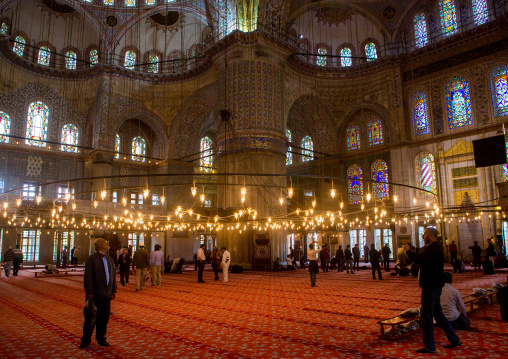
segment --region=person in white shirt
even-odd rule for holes
[[[224,282],[228,282],[228,271],[230,263],[231,263],[230,258],[230,252],[223,246],[221,249],[223,255],[222,256],[222,261],[221,265],[223,273],[223,280]]]
[[[291,257],[291,255],[288,255],[287,258],[287,269],[289,270],[293,270],[297,269],[295,268],[293,262],[294,264],[294,258]]]
[[[309,245],[308,255],[309,263],[309,269],[311,280],[311,287],[315,287],[316,277],[319,272],[318,260],[319,258],[319,253],[321,250],[321,246],[319,246],[317,242],[314,242]]]
[[[161,285],[161,272],[164,265],[164,256],[160,245],[156,243],[154,250],[150,254],[150,258],[151,276],[152,286]]]
[[[206,256],[204,251],[205,247],[205,244],[200,244],[200,248],[197,252],[196,257],[197,262],[198,260],[198,283],[204,283],[203,277],[203,273],[206,261]]]
[[[445,284],[442,290],[440,301],[443,313],[450,323],[455,329],[462,329],[467,330],[471,329],[470,324],[470,319],[467,317],[466,308],[462,299],[460,292],[451,285],[452,281],[452,274],[448,272],[444,272],[444,278]]]

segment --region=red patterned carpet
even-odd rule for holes
[[[112,305],[113,314],[108,325],[108,340],[112,345],[106,349],[96,345],[94,337],[91,345],[83,351],[78,348],[83,320],[84,292],[82,288],[82,276],[51,278],[33,278],[33,273],[23,272],[20,277],[0,278],[0,358],[280,358],[453,358],[508,358],[508,323],[501,321],[498,303],[471,314],[474,331],[458,333],[464,345],[452,351],[440,347],[448,342],[440,329],[435,330],[438,353],[434,355],[418,355],[413,351],[422,347],[421,332],[396,342],[379,339],[377,320],[395,315],[406,308],[418,306],[420,292],[415,278],[386,276],[384,281],[372,281],[370,271],[366,269],[351,275],[334,271],[318,275],[317,288],[311,288],[308,272],[302,270],[281,273],[261,272],[247,272],[243,274],[230,274],[230,283],[214,282],[212,272],[206,271],[204,284],[197,284],[197,272],[191,271],[181,275],[169,274],[163,276],[163,285],[135,293],[133,283],[121,288]],[[455,286],[464,294],[470,294],[472,287],[486,287],[495,282],[505,282],[507,273],[505,269],[490,277],[473,271],[454,276]]]

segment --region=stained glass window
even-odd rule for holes
[[[114,4],[114,0],[103,0],[103,4],[109,6],[113,6]]]
[[[132,140],[132,160],[135,161],[141,162],[145,162],[146,150],[146,142],[142,137],[138,136]]]
[[[502,165],[499,165],[501,181],[506,182],[508,181],[508,165],[506,164]],[[508,144],[506,143],[505,143],[506,149],[508,155]],[[505,142],[506,142],[506,138],[505,137]]]
[[[145,0],[145,4],[148,5],[154,5],[156,4],[156,0]]]
[[[508,66],[502,65],[495,68],[491,71],[490,77],[490,81],[492,101],[492,106],[494,110],[494,117],[507,116],[508,114]]]
[[[92,49],[89,54],[90,60],[90,66],[92,67],[98,64],[98,51],[96,49]]]
[[[134,70],[134,66],[136,63],[136,53],[133,51],[131,50],[127,50],[125,54],[124,65],[125,68],[130,70]]]
[[[213,144],[211,139],[207,137],[203,137],[201,140],[200,145],[200,149],[201,153],[200,162],[201,170],[204,171],[208,172],[212,170],[213,162],[213,150],[212,146]]]
[[[290,144],[292,140],[291,139],[291,131],[288,129],[286,129],[286,136],[288,140],[288,144],[289,143],[286,155],[286,165],[291,165],[292,163],[292,150]]]
[[[302,161],[305,162],[313,160],[314,155],[313,148],[313,143],[311,137],[307,136],[305,136],[302,140],[301,142],[303,150],[302,151]]]
[[[367,61],[373,61],[377,59],[377,52],[376,47],[374,43],[367,43],[369,44],[365,45],[365,54],[367,58]]]
[[[471,106],[469,85],[467,80],[460,77],[455,77],[446,85],[446,99],[448,116],[449,128],[450,129],[471,125],[473,124],[472,111]]]
[[[62,144],[61,146],[61,150],[67,152],[73,152],[77,153],[78,151],[77,144],[78,146],[79,134],[78,129],[73,124],[68,124],[64,126],[63,125],[61,139]]]
[[[115,154],[114,158],[117,159],[119,158],[120,154],[120,136],[117,134],[116,133],[115,140]]]
[[[425,92],[419,90],[413,97],[412,103],[412,107],[413,131],[415,136],[429,134],[430,132],[428,114],[427,96]]]
[[[457,33],[456,7],[455,6],[454,0],[440,0],[439,2],[440,12],[440,16],[442,32],[444,36],[448,36]]]
[[[39,49],[38,58],[38,63],[41,65],[45,66],[49,66],[50,62],[50,58],[51,54],[49,48],[44,46]]]
[[[347,149],[350,150],[360,149],[360,131],[358,126],[354,125],[350,125],[347,130]]]
[[[317,61],[317,65],[320,66],[326,66],[327,62],[327,56],[326,58],[327,52],[328,51],[324,48],[319,48],[317,52],[318,52]]]
[[[28,115],[26,133],[26,144],[34,146],[46,147],[47,134],[48,128],[49,112],[49,108],[43,103],[38,101],[30,104],[28,108]]]
[[[125,0],[125,6],[130,7],[136,6],[136,0]]]
[[[372,180],[374,181],[388,183],[388,167],[386,163],[382,160],[376,160],[371,167],[371,172]],[[373,198],[380,200],[386,200],[389,196],[389,185],[380,183],[373,183],[372,188],[373,186]]]
[[[374,145],[378,145],[383,143],[383,133],[381,121],[379,119],[375,119],[371,121],[370,122],[368,126],[369,142],[370,146]]]
[[[348,184],[349,204],[359,204],[363,202],[363,183],[362,178],[363,180],[362,169],[358,165],[354,164],[348,168],[347,172],[348,180]]]
[[[2,35],[6,35],[8,31],[8,26],[5,22],[1,24],[0,30],[0,34]]]
[[[350,48],[344,48],[340,51],[341,61],[341,66],[344,67],[348,67],[352,65],[352,52]]]
[[[149,58],[148,72],[153,73],[158,73],[159,71],[159,56],[155,54],[151,54]]]
[[[415,42],[417,48],[420,48],[425,46],[428,45],[428,37],[426,21],[424,13],[420,13],[415,16],[414,20]]]
[[[74,51],[70,51],[66,53],[66,60],[65,58],[66,64],[66,69],[71,70],[75,70],[76,68],[76,54]]]
[[[9,143],[9,139],[8,135],[10,135],[10,126],[11,122],[10,118],[5,112],[1,111],[0,112],[0,143]]]
[[[416,166],[417,182],[419,187],[423,189],[431,192],[435,194],[437,193],[436,178],[435,165],[434,161],[434,157],[431,153],[425,152],[421,152],[416,158]]]
[[[19,36],[18,35],[15,39],[15,43],[13,49],[14,52],[19,56],[23,56],[25,47],[25,40],[23,37]]]
[[[488,20],[488,10],[487,1],[485,0],[473,0],[472,3],[473,8],[473,12],[474,22],[476,26],[481,25],[487,22]]]
[[[21,245],[21,250],[23,253],[23,261],[28,262],[35,262],[39,261],[40,232],[40,230],[23,230]]]

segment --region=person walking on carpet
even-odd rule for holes
[[[350,245],[348,244],[344,252],[344,256],[346,265],[346,270],[348,275],[349,274],[351,270],[351,274],[354,274],[353,257],[352,253],[350,249]]]
[[[150,262],[149,254],[144,248],[144,244],[140,244],[138,249],[135,251],[132,262],[133,269],[135,269],[135,284],[136,292],[140,290],[145,290],[145,277],[149,268]]]
[[[228,270],[231,262],[230,253],[231,252],[227,251],[226,247],[222,246],[221,248],[222,256],[222,260],[221,264],[223,275],[223,279],[224,283],[228,282]]]
[[[162,269],[164,265],[164,256],[161,250],[161,245],[156,244],[153,251],[150,254],[150,258],[151,276],[152,286],[161,285],[161,279]]]
[[[344,251],[342,250],[342,246],[339,246],[338,250],[336,252],[336,256],[338,268],[338,272],[342,272],[343,271],[344,263]]]
[[[204,252],[205,246],[205,244],[201,244],[199,250],[197,251],[196,258],[198,266],[198,283],[204,283],[203,276],[204,269],[206,260],[206,257]]]
[[[316,242],[309,244],[308,258],[309,260],[309,269],[311,281],[311,287],[315,287],[316,285],[316,279],[317,275],[319,272],[318,260],[320,251],[321,251],[321,247]]]
[[[434,318],[446,335],[450,343],[443,348],[451,349],[461,345],[462,343],[448,320],[443,313],[440,302],[440,298],[444,284],[444,254],[442,248],[437,239],[437,230],[434,228],[427,228],[422,236],[425,244],[417,253],[410,249],[409,243],[404,245],[404,249],[409,258],[415,263],[420,265],[419,282],[422,289],[421,298],[421,316],[423,331],[423,340],[424,348],[417,350],[418,353],[436,353],[434,334],[434,327],[433,320]]]
[[[378,274],[379,280],[383,280],[381,272],[381,268],[380,263],[381,253],[377,250],[375,248],[375,244],[371,244],[371,248],[369,253],[371,266],[372,266],[372,273],[374,281],[376,278],[375,274],[377,270]]]
[[[355,268],[356,265],[356,270],[359,271],[359,267],[360,253],[359,245],[360,244],[356,243],[352,250],[353,256],[353,271]]]

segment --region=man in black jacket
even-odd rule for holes
[[[356,243],[352,250],[353,256],[353,271],[355,268],[356,265],[356,270],[359,271],[359,267],[360,253],[359,245],[360,244]]]
[[[375,280],[376,278],[375,274],[377,270],[378,274],[379,280],[383,280],[381,272],[380,262],[381,254],[378,250],[375,249],[375,245],[371,243],[371,248],[369,253],[372,270],[373,279]]]
[[[339,248],[336,252],[336,256],[338,268],[338,271],[341,272],[343,271],[344,261],[344,251],[342,250],[342,246],[339,246]]]
[[[91,300],[97,308],[95,323],[91,324],[86,320],[84,324],[80,347],[82,349],[87,347],[91,342],[91,337],[93,333],[94,327],[96,327],[96,338],[99,345],[104,346],[110,346],[105,337],[110,313],[110,302],[114,299],[117,290],[116,283],[116,270],[114,262],[107,254],[110,247],[108,242],[104,238],[99,238],[95,243],[95,248],[96,252],[89,257],[85,265],[84,287],[86,294],[86,300]]]
[[[455,333],[454,329],[444,315],[441,308],[440,299],[441,294],[444,283],[443,269],[444,265],[444,255],[441,246],[437,240],[437,230],[433,228],[427,228],[423,235],[425,246],[419,250],[417,254],[411,250],[408,244],[403,245],[407,254],[412,261],[420,265],[420,271],[419,282],[422,289],[421,300],[421,317],[423,325],[423,340],[424,348],[417,350],[418,353],[435,353],[434,330],[433,319],[435,319],[447,336],[450,344],[443,347],[449,349],[462,345],[462,343]]]
[[[384,270],[390,272],[390,257],[391,251],[387,242],[384,247],[382,249],[382,253],[384,266]]]

